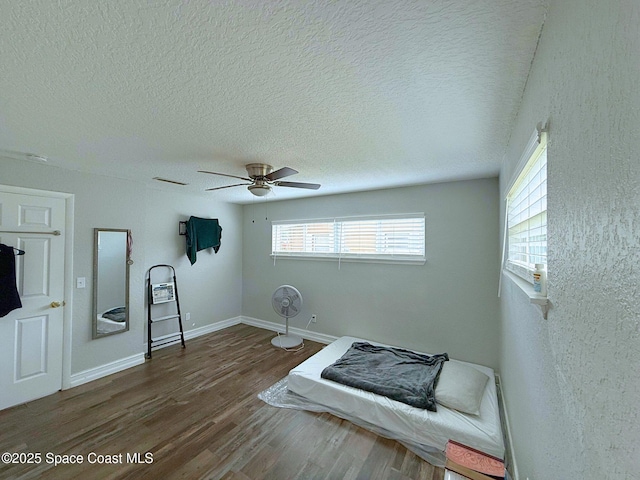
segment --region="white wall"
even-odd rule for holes
[[[196,197],[179,194],[168,196],[166,191],[148,190],[147,195],[146,236],[145,240],[146,260],[145,270],[154,265],[161,264],[170,264],[175,268],[179,292],[180,305],[185,330],[203,327],[215,322],[239,316],[241,311],[242,273],[242,206],[218,202],[203,197]],[[192,266],[186,254],[186,237],[178,235],[178,221],[186,221],[191,216],[206,218],[217,218],[222,229],[221,246],[217,254],[211,248],[198,252],[196,261]],[[154,328],[154,335],[163,333],[172,327],[167,321],[167,325],[158,324]],[[163,269],[154,270],[153,282],[170,280],[170,278],[162,279]],[[163,305],[153,306],[153,317],[161,316]],[[186,312],[192,316],[188,322],[185,318]],[[174,308],[173,304],[166,308]]]
[[[190,312],[193,318],[184,329],[201,327],[220,320],[239,316],[241,311],[242,209],[238,206],[216,202],[202,196],[192,196],[151,189],[140,183],[109,177],[90,175],[32,163],[0,158],[0,184],[71,193],[75,194],[73,270],[73,278],[87,277],[86,289],[73,289],[71,367],[72,374],[97,367],[141,353],[146,336],[146,271],[152,264],[171,263],[176,269],[183,313]],[[92,341],[93,231],[94,227],[131,229],[133,240],[133,263],[130,270],[130,331]],[[190,215],[219,218],[223,229],[222,247],[216,256],[206,252],[198,252],[198,261],[192,267],[185,255],[185,238],[178,235],[178,220],[187,220]]]
[[[549,258],[548,293],[552,305],[547,321],[510,280],[505,280],[502,301],[502,347],[500,365],[521,479],[540,480],[555,478],[608,479],[640,479],[640,424],[638,416],[640,349],[640,183],[640,90],[637,83],[640,76],[640,3],[630,1],[616,2],[552,0],[516,124],[513,130],[500,182],[503,193],[536,122],[550,120],[548,159]]]
[[[498,183],[496,178],[385,190],[265,203],[260,201],[244,207],[243,290],[243,315],[275,322],[285,322],[273,310],[270,299],[274,290],[281,284],[291,284],[299,288],[304,298],[303,312],[291,321],[291,325],[304,328],[312,314],[318,314],[318,321],[309,328],[333,336],[352,335],[434,353],[445,351],[453,357],[495,367],[498,363],[499,317],[497,296],[498,264]],[[271,220],[392,213],[426,212],[426,266],[359,263],[342,263],[340,271],[336,262],[305,260],[278,259],[274,266],[271,256]]]

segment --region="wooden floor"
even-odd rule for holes
[[[187,348],[171,347],[154,352],[153,360],[114,375],[19,406],[0,412],[0,452],[41,453],[40,463],[26,465],[0,464],[0,478],[111,479],[279,479],[410,479],[443,480],[444,472],[431,466],[396,442],[378,436],[331,415],[271,407],[257,398],[257,394],[285,376],[290,369],[321,349],[323,345],[307,341],[304,349],[294,354],[271,347],[272,332],[244,325],[238,325],[187,342]],[[70,455],[82,455],[83,464],[53,465],[57,454],[62,461],[71,461]]]

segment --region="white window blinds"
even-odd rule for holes
[[[509,191],[507,198],[508,253],[506,267],[511,271],[529,279],[530,272],[534,270],[534,264],[547,264],[547,147],[546,132],[541,132],[538,137],[538,141],[532,145],[529,159]]]
[[[404,214],[396,215],[357,217],[347,217],[328,219],[305,220],[286,222],[272,222],[272,255],[280,257],[310,257],[346,260],[357,260],[425,263],[425,229],[424,214]]]
[[[302,223],[278,223],[274,222],[272,225],[272,254],[276,254],[280,256],[306,254],[315,255],[313,254],[321,255],[334,253],[336,238],[334,220],[329,221],[315,220]]]

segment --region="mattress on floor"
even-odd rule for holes
[[[444,451],[447,441],[451,439],[500,458],[505,454],[501,427],[494,373],[491,368],[465,362],[460,362],[473,367],[489,376],[481,404],[479,415],[469,415],[448,408],[438,404],[437,413],[409,406],[382,396],[324,379],[320,376],[323,369],[337,360],[346,352],[353,342],[366,341],[358,338],[350,337],[341,337],[290,371],[287,378],[289,390],[311,401],[325,406],[340,413],[339,416],[348,419],[355,418],[382,428],[410,442]],[[368,342],[375,345],[390,346],[374,342]]]

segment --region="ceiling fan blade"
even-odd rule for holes
[[[248,181],[253,181],[251,180],[253,179],[244,177],[233,175],[221,173],[208,171],[198,171],[198,173],[203,173],[216,175],[234,178],[240,179]]]
[[[265,176],[266,179],[272,181],[289,176],[293,175],[298,173],[299,172],[289,167],[283,167]]]
[[[275,185],[278,186],[289,187],[300,188],[316,190],[320,188],[322,186],[319,184],[306,183],[298,182],[293,182],[283,181],[281,182],[275,182]]]
[[[228,185],[220,187],[216,187],[207,189],[204,191],[211,191],[223,189],[233,187],[249,185],[252,185],[252,183],[247,183],[249,184],[244,183],[242,184],[238,184]]]

